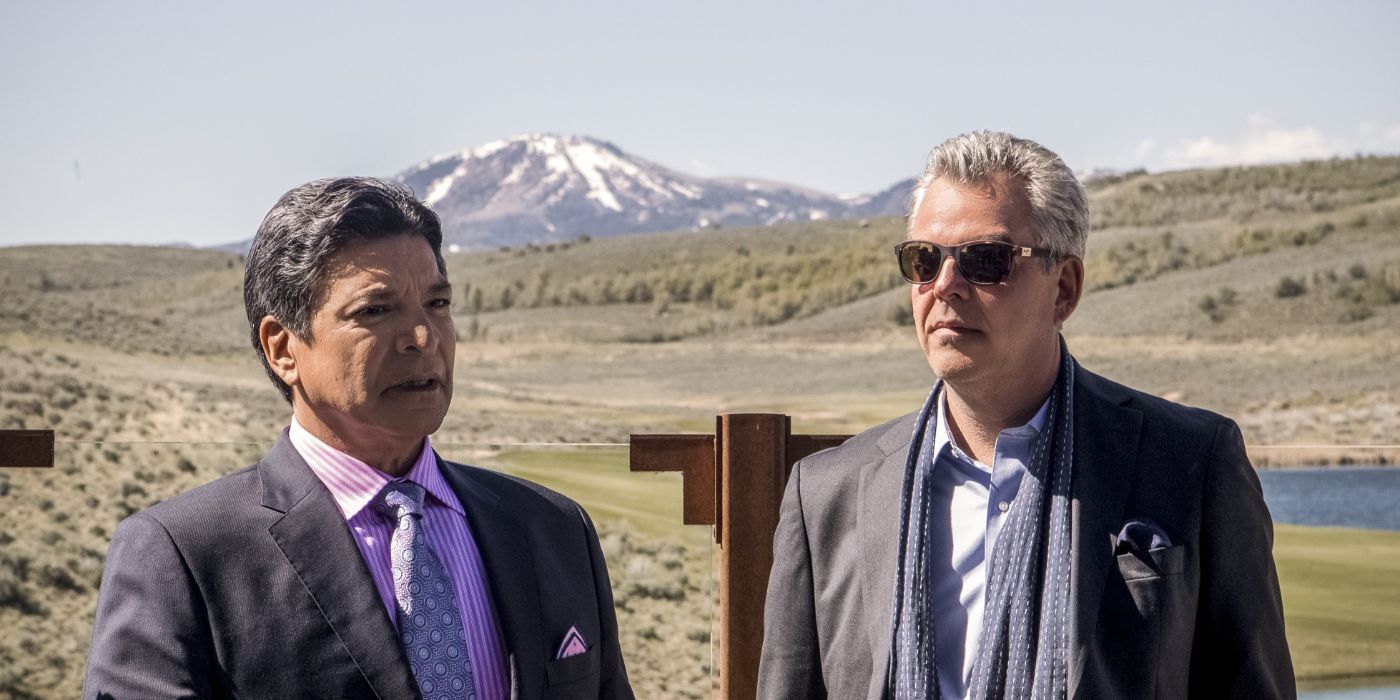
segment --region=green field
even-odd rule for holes
[[[680,473],[634,473],[627,470],[627,453],[625,448],[604,447],[566,450],[508,451],[488,460],[487,464],[499,465],[504,471],[547,485],[584,503],[591,516],[598,520],[625,520],[635,531],[673,541],[703,546],[712,540],[706,527],[682,527],[681,478]]]
[[[1400,677],[1400,533],[1337,528],[1322,528],[1281,525],[1276,530],[1275,553],[1285,606],[1287,632],[1299,681],[1323,681],[1343,678],[1361,682],[1367,677]]]

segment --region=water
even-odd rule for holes
[[[1400,467],[1338,467],[1261,471],[1259,475],[1268,507],[1275,522],[1303,525],[1343,527],[1400,531],[1400,510],[1394,506],[1400,502]]]
[[[1300,700],[1395,700],[1400,697],[1400,686],[1388,686],[1386,687],[1300,691],[1299,696]]]

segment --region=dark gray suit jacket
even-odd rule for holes
[[[1080,369],[1075,376],[1075,459],[1072,480],[1072,550],[1069,694],[1071,698],[1293,697],[1296,693],[1272,553],[1272,523],[1236,424],[1224,417],[1143,394]],[[760,698],[880,698],[888,667],[901,486],[915,415],[909,415],[855,436],[842,446],[811,456],[794,467],[788,482],[774,544],[774,561],[767,598],[759,693]],[[1140,555],[1115,552],[1124,523],[1138,518],[1156,521],[1174,545]]]
[[[244,697],[251,698],[415,698],[419,693],[389,617],[366,566],[333,497],[284,436],[260,462],[125,519],[112,537],[104,572],[83,692],[84,698]],[[632,698],[619,647],[610,583],[593,525],[582,508],[562,495],[518,478],[439,460],[442,473],[462,503],[482,558],[510,658],[513,695],[520,698]],[[592,646],[586,653],[555,661],[556,646],[573,625]]]

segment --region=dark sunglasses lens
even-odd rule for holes
[[[909,245],[900,249],[899,256],[901,271],[906,280],[918,284],[925,284],[933,281],[936,277],[939,270],[941,259],[940,251],[917,245]]]
[[[959,269],[969,281],[979,284],[992,284],[1000,282],[1008,276],[1012,262],[1012,249],[1008,246],[992,243],[971,244],[962,249],[959,256]]]

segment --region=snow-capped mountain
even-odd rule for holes
[[[916,177],[901,181],[882,191],[864,195],[842,197],[847,206],[847,217],[877,217],[902,215],[906,214],[910,196],[917,181]]]
[[[857,197],[838,197],[794,186],[755,179],[695,177],[628,154],[611,143],[580,136],[533,134],[524,135],[429,159],[396,176],[435,209],[443,221],[445,242],[471,248],[570,240],[586,234],[595,237],[675,230],[764,225],[787,221],[902,214],[909,184],[905,181],[881,193]]]

